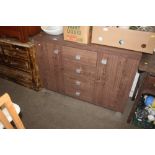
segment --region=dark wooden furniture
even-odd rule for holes
[[[139,71],[141,72],[140,75],[138,87],[135,92],[136,94],[137,92],[137,95],[135,99],[135,101],[129,116],[127,122],[130,123],[133,117],[137,106],[142,95],[143,94],[148,94],[155,95],[155,52],[153,55],[147,54],[143,54],[142,58],[139,65]]]
[[[36,50],[34,45],[32,42],[22,43],[16,41],[12,39],[0,39],[0,77],[11,80],[18,83],[33,89],[38,90],[39,90],[40,86],[40,81],[38,71],[38,67],[36,63]]]
[[[33,38],[37,48],[37,57],[41,79],[42,79],[42,87],[58,92],[101,106],[111,109],[116,111],[123,112],[125,106],[127,102],[132,83],[141,57],[141,53],[136,52],[122,49],[90,44],[86,45],[65,41],[63,40],[63,36],[51,36],[45,33],[41,33]]]
[[[19,41],[23,42],[27,42],[29,41],[28,37],[36,34],[40,32],[41,30],[40,26],[0,26],[0,36],[13,37],[15,37],[19,39]]]

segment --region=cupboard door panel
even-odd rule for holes
[[[99,54],[97,66],[98,72],[96,79],[96,84],[95,99],[95,103],[98,105],[100,105],[114,110],[122,112],[124,107],[124,103],[127,102],[128,96],[134,75],[136,71],[135,66],[137,66],[137,60],[127,58],[122,56],[116,55],[106,54],[103,52]]]
[[[56,85],[54,73],[54,68],[52,58],[51,60],[52,54],[53,44],[50,45],[50,48],[47,44],[43,43],[42,44],[38,43],[36,47],[37,47],[37,56],[39,68],[39,70],[42,82],[42,86],[48,89],[52,90],[56,90]]]
[[[47,43],[43,42],[45,43],[39,44],[38,42],[37,46],[38,50],[37,54],[38,56],[38,61],[40,73],[42,81],[42,86],[50,90],[61,92],[63,92],[63,76],[61,62],[61,47],[55,44]]]

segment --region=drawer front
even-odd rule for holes
[[[6,66],[0,65],[0,75],[4,77],[5,79],[5,77],[19,83],[21,82],[32,83],[32,76],[29,74],[25,72],[19,71],[15,69],[10,68]]]
[[[0,41],[0,46],[4,49],[10,49],[11,50],[12,49],[12,45],[10,44],[5,43],[1,42]]]
[[[83,90],[92,91],[94,85],[94,81],[91,81],[84,78],[79,78],[72,76],[66,76],[65,74],[64,79],[64,86],[67,87],[71,87],[78,90]]]
[[[28,51],[28,50],[24,49],[26,50],[22,50],[18,48],[17,49],[13,48],[9,49],[10,48],[3,48],[4,55],[16,58],[27,60],[29,60]]]
[[[95,66],[94,67],[96,66],[97,58],[97,53],[92,51],[83,50],[75,48],[67,47],[63,47],[62,50],[62,58],[68,61],[68,60],[83,64],[91,66]]]
[[[66,94],[73,97],[80,99],[85,101],[92,102],[93,98],[93,93],[89,90],[90,91],[84,90],[81,89],[81,90],[74,88],[70,87],[66,87],[65,90],[65,94]]]
[[[31,70],[31,69],[30,65],[28,61],[20,60],[21,59],[16,59],[8,57],[4,57],[6,58],[3,60],[5,64],[6,65],[12,68],[18,69],[21,70],[28,72],[32,71]]]
[[[75,62],[64,61],[64,74],[68,75],[72,75],[74,76],[83,78],[84,77],[87,79],[93,80],[95,79],[96,71],[96,67],[87,66],[85,65],[79,64]]]
[[[155,90],[155,77],[153,76],[148,76],[147,79],[146,84],[145,82],[146,87],[150,89]]]
[[[93,96],[93,91],[94,83],[93,81],[89,81],[85,79],[81,78],[79,78],[68,76],[64,76],[64,80],[65,92],[66,94],[76,98],[84,100],[90,102],[92,102]]]

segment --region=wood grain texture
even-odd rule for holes
[[[44,87],[50,90],[61,92],[63,92],[63,80],[61,75],[63,74],[61,70],[62,70],[61,62],[62,64],[61,57],[61,47],[53,44],[51,43],[46,42],[38,43],[37,41],[36,45],[37,49],[37,61],[39,66],[39,70],[42,81],[42,87]],[[55,53],[56,50],[59,53]]]
[[[14,37],[18,39],[18,40],[22,42],[26,42],[30,39],[28,37],[33,35],[39,33],[41,30],[40,26],[0,26],[0,36]]]
[[[96,93],[95,102],[98,106],[99,105],[118,111],[123,112],[125,106],[128,99],[129,91],[130,91],[133,79],[136,72],[136,68],[138,67],[138,63],[137,60],[135,60],[116,55],[106,54],[104,52],[100,52],[99,54],[98,65],[98,73],[96,77]],[[103,59],[105,59],[107,60],[107,64],[101,64],[101,60]]]
[[[86,79],[95,80],[96,72],[96,67],[92,67],[88,65],[85,65],[74,62],[63,60],[64,74],[75,75],[73,76],[80,77],[85,77]]]
[[[67,47],[63,46],[62,49],[62,55],[63,59],[70,61],[73,61],[77,63],[88,65],[94,67],[96,67],[97,57],[97,53],[95,52],[91,52],[87,50],[83,50],[76,48]]]
[[[81,78],[74,76],[67,75],[67,77],[65,74],[64,79],[64,85],[65,93],[69,95],[70,96],[72,96],[86,101],[91,102],[93,101],[94,84],[94,81],[90,81],[85,78]],[[80,93],[78,97],[78,94],[76,94],[77,92]]]
[[[9,41],[5,39],[0,39],[0,51],[1,49],[0,56],[0,76],[6,79],[7,79],[11,80],[15,82],[36,90],[39,90],[40,86],[40,78],[38,72],[38,67],[36,61],[36,50],[34,44],[30,43],[26,44],[19,43],[13,40],[11,41],[10,39]]]

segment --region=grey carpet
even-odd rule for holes
[[[123,114],[116,112],[85,102],[77,100],[73,98],[50,91],[43,89],[41,91],[37,92],[33,90],[29,89],[17,84],[0,78],[0,94],[1,96],[4,92],[8,92],[11,96],[14,102],[20,105],[22,112],[22,119],[26,128],[33,129],[99,129],[112,128],[110,129],[119,128],[133,128],[132,125],[126,123],[127,118],[133,102],[129,101]]]

